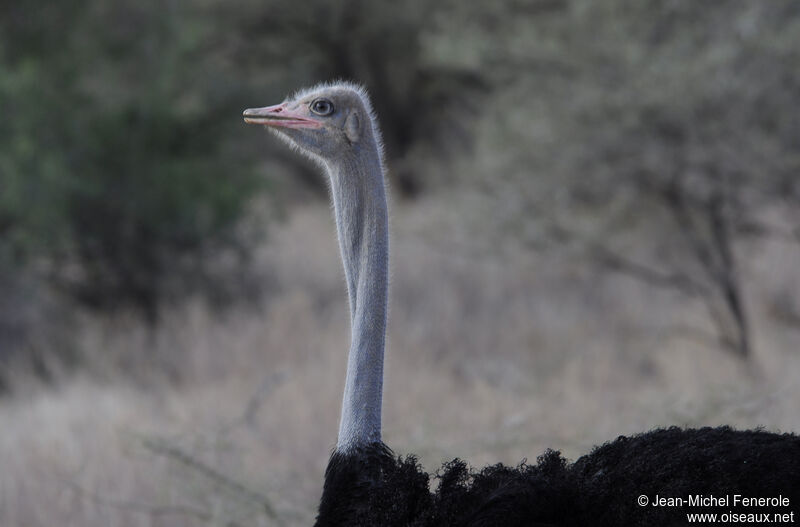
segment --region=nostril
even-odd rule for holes
[[[274,109],[273,112],[276,113],[280,113],[282,110],[283,109],[279,107],[279,108]]]

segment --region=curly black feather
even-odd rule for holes
[[[316,526],[467,526],[471,527],[560,526],[657,526],[686,525],[688,512],[800,513],[800,437],[792,434],[776,434],[757,430],[736,431],[728,427],[693,429],[673,428],[655,430],[631,437],[622,436],[593,450],[573,463],[569,463],[556,451],[548,450],[532,465],[523,463],[514,468],[500,464],[473,471],[462,461],[457,459],[445,464],[434,477],[439,482],[435,492],[429,491],[431,477],[422,470],[414,456],[398,458],[384,444],[377,443],[345,453],[334,452],[327,470]],[[640,506],[637,500],[641,494],[653,501],[656,496],[687,498],[691,495],[729,496],[732,501],[734,494],[752,497],[787,497],[790,502],[788,507],[747,508],[735,507],[668,507]]]

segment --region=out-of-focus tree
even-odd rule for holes
[[[455,145],[469,144],[469,123],[488,84],[476,69],[431,51],[426,44],[438,15],[453,6],[432,8],[421,0],[400,2],[252,1],[233,4],[217,0],[194,2],[104,2],[97,0],[68,0],[56,3],[34,0],[0,5],[0,273],[0,293],[7,301],[0,305],[0,351],[21,347],[30,355],[30,340],[42,316],[17,317],[16,299],[53,296],[103,312],[133,308],[154,324],[163,305],[198,292],[216,299],[228,293],[250,293],[255,288],[237,281],[254,240],[240,223],[251,197],[264,189],[264,177],[253,168],[261,162],[268,181],[292,181],[281,173],[295,173],[324,188],[317,174],[240,122],[243,107],[275,102],[289,90],[324,80],[345,78],[364,83],[371,91],[381,121],[394,178],[409,195],[420,187],[419,166]]]
[[[505,84],[505,100],[517,103],[503,118],[507,134],[528,145],[507,159],[501,181],[493,174],[482,184],[505,202],[499,210],[504,229],[532,243],[577,243],[608,268],[628,274],[653,285],[674,289],[698,299],[707,309],[717,333],[712,338],[725,349],[746,358],[752,351],[751,331],[742,276],[742,252],[765,235],[790,241],[797,233],[800,156],[800,123],[794,110],[800,103],[800,5],[789,1],[762,3],[735,1],[693,2],[672,1],[642,2],[623,0],[601,3],[575,0],[508,4],[519,11],[515,29],[487,47],[486,56],[497,54],[492,75]]]
[[[135,307],[154,323],[161,303],[193,291],[211,289],[204,281],[211,251],[229,251],[241,255],[246,251],[235,227],[259,184],[250,159],[231,155],[227,136],[239,122],[241,87],[217,76],[202,53],[204,40],[213,33],[213,21],[200,10],[181,3],[31,2],[3,6],[0,21],[0,93],[4,112],[0,125],[0,224],[2,249],[20,264],[37,261],[47,277],[85,305],[100,308]]]

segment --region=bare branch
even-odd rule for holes
[[[219,486],[225,488],[248,501],[254,502],[260,505],[268,517],[276,521],[279,526],[283,524],[269,498],[263,494],[248,488],[241,483],[230,478],[166,441],[158,439],[145,439],[143,443],[145,447],[153,453],[167,457],[201,474]]]
[[[252,426],[261,407],[273,392],[277,388],[285,382],[289,376],[289,371],[272,371],[260,384],[250,398],[241,414],[219,429],[219,434],[226,434],[243,425]]]
[[[732,245],[729,206],[727,198],[727,188],[723,185],[721,191],[713,197],[708,207],[712,236],[712,241],[720,257],[721,264],[715,277],[717,284],[721,291],[725,303],[734,320],[734,325],[736,340],[734,350],[746,357],[750,355],[749,322],[747,318],[744,302],[738,277],[736,261]]]
[[[100,495],[84,488],[74,481],[66,481],[67,485],[80,497],[98,505],[111,508],[135,513],[144,514],[153,517],[159,517],[175,515],[188,516],[202,520],[207,521],[212,519],[212,515],[206,511],[193,507],[185,505],[156,505],[139,502],[115,499]]]
[[[707,245],[700,235],[701,230],[692,216],[690,206],[687,202],[687,198],[676,177],[662,192],[661,196],[678,227],[679,231],[687,242],[697,261],[709,277],[713,279],[718,267]]]
[[[553,223],[549,227],[549,238],[573,241],[578,241],[598,263],[613,271],[630,276],[650,285],[666,289],[676,290],[691,297],[703,296],[708,294],[707,287],[687,274],[678,272],[667,272],[633,260],[611,250],[602,244],[588,239],[577,233],[566,228],[562,225]]]
[[[627,275],[650,285],[662,288],[676,290],[691,297],[704,296],[707,288],[690,277],[686,274],[665,272],[631,260],[613,252],[598,244],[590,248],[597,261],[612,271]]]

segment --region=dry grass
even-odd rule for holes
[[[82,526],[307,525],[312,522],[328,454],[335,440],[349,331],[343,281],[329,211],[319,206],[295,212],[260,256],[279,288],[258,309],[240,308],[220,316],[196,301],[170,313],[153,336],[123,317],[110,323],[84,318],[78,330],[82,349],[95,358],[91,377],[73,379],[56,390],[29,390],[0,404],[0,526]],[[458,455],[477,465],[498,461],[514,463],[554,446],[572,458],[599,442],[659,425],[730,425],[800,431],[796,402],[800,397],[800,334],[767,317],[770,299],[780,290],[798,291],[800,284],[774,283],[797,259],[796,249],[776,245],[760,252],[749,264],[751,309],[757,323],[755,368],[749,369],[724,353],[684,338],[669,328],[687,324],[702,325],[701,309],[669,294],[656,293],[624,278],[596,276],[577,263],[514,250],[488,251],[458,243],[467,237],[451,222],[441,197],[409,207],[398,205],[394,211],[392,300],[385,400],[385,441],[399,453],[416,452],[429,470]],[[177,367],[184,381],[176,385],[151,374]],[[154,438],[173,451],[152,449]],[[265,511],[265,498],[278,518]],[[226,477],[249,489],[236,488]]]

